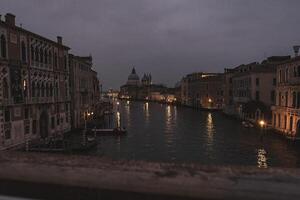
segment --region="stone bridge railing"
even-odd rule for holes
[[[138,161],[114,161],[104,158],[85,156],[65,155],[34,153],[10,152],[0,152],[0,195],[10,195],[29,198],[46,199],[144,199],[250,199],[300,199],[300,170],[296,169],[282,169],[278,168],[266,169],[259,169],[254,167],[212,166],[204,166],[192,164],[153,163]]]

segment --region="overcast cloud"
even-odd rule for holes
[[[0,15],[10,12],[16,15],[17,24],[22,23],[24,28],[56,40],[56,35],[62,35],[65,44],[72,48],[71,52],[77,55],[93,55],[95,69],[98,73],[104,88],[117,88],[126,81],[131,68],[135,66],[140,77],[144,73],[151,73],[155,83],[164,83],[172,87],[184,74],[199,71],[223,72],[223,68],[256,61],[261,61],[264,57],[274,55],[287,55],[292,54],[292,45],[300,44],[300,11],[300,0],[53,0],[49,1],[35,0],[1,0]]]

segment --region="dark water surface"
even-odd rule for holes
[[[96,151],[90,153],[115,159],[178,162],[207,164],[220,165],[243,165],[265,167],[275,166],[286,167],[296,167],[300,166],[300,144],[293,143],[278,135],[273,133],[264,132],[254,128],[248,129],[241,126],[240,122],[229,118],[218,112],[211,112],[195,110],[188,108],[164,105],[156,103],[132,102],[129,103],[121,101],[119,107],[121,122],[128,130],[128,135],[119,137],[117,136],[104,136],[98,137],[99,143]]]

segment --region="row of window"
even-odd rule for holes
[[[57,97],[59,93],[58,84],[57,82],[54,87],[54,89],[51,83],[50,84],[42,82],[43,83],[37,82],[32,82],[31,87],[31,96],[34,97],[53,97],[53,93],[55,97]],[[8,83],[6,78],[4,78],[3,81],[3,97],[4,99],[8,99],[9,97],[9,90]],[[27,85],[26,81],[24,80],[23,90],[24,94],[24,97],[26,97],[28,92]],[[68,97],[69,95],[68,85],[69,84],[65,83],[65,96]]]
[[[54,52],[54,56],[52,58],[52,53],[51,50],[47,50],[42,47],[39,48],[38,46],[34,47],[35,46],[31,45],[31,60],[34,61],[46,64],[52,64],[52,59],[53,59],[54,68],[58,66],[58,57],[56,52]],[[6,37],[2,34],[0,37],[0,54],[2,58],[7,58],[7,42]],[[28,61],[27,60],[27,49],[26,45],[24,41],[22,41],[21,44],[21,60],[24,62]],[[67,56],[64,56],[64,63],[65,71],[67,68]]]
[[[289,67],[284,68],[286,69],[280,69],[279,72],[278,76],[279,80],[279,83],[283,83],[288,82],[289,78],[290,76],[291,78],[291,75],[289,71]],[[300,65],[298,66],[294,66],[292,70],[293,70],[293,74],[292,72],[293,77],[300,77]]]
[[[280,92],[279,91],[278,96],[277,105],[280,106],[290,107],[299,109],[300,107],[300,92],[298,92],[294,91],[293,93],[292,91],[292,101],[290,106],[289,103],[289,94],[290,93],[286,92],[283,94]]]
[[[51,129],[55,129],[55,125],[60,126],[59,125],[64,123],[64,119],[63,118],[59,118],[57,117],[56,125],[55,122],[55,117],[51,117]],[[32,133],[34,136],[37,132],[37,120],[32,120]],[[4,136],[6,140],[11,139],[11,129],[8,129],[6,130]],[[24,126],[24,134],[26,135],[30,133],[30,128],[29,124],[28,124]],[[66,124],[67,123],[69,123],[69,118],[67,114],[65,117]]]
[[[279,114],[273,114],[273,123],[274,127],[279,128],[287,129],[291,131],[293,130],[294,118],[295,117],[291,116],[289,118],[289,125],[288,122],[288,116],[286,115],[285,114],[282,121],[282,116]]]
[[[4,114],[4,121],[6,122],[10,122],[11,120],[11,110],[9,109],[5,109]],[[30,110],[28,107],[24,109],[24,119],[29,119],[30,117]],[[68,112],[69,110],[69,105],[67,102],[65,105],[65,111]],[[58,104],[56,107],[56,112],[59,113],[60,109],[58,108],[60,108]]]

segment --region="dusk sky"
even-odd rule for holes
[[[155,83],[163,83],[172,87],[185,74],[198,71],[211,72],[222,72],[225,67],[234,67],[240,64],[261,61],[265,57],[275,55],[293,55],[292,46],[300,43],[300,11],[300,0],[148,0],[53,0],[49,1],[33,0],[1,0],[1,8],[0,12],[2,16],[9,12],[15,14],[17,26],[22,23],[24,28],[56,41],[56,35],[61,35],[65,44],[71,48],[71,53],[83,56],[92,54],[94,61],[94,67],[105,89],[110,88],[116,88],[125,83],[132,67],[134,65],[140,77],[145,73],[151,73]]]

